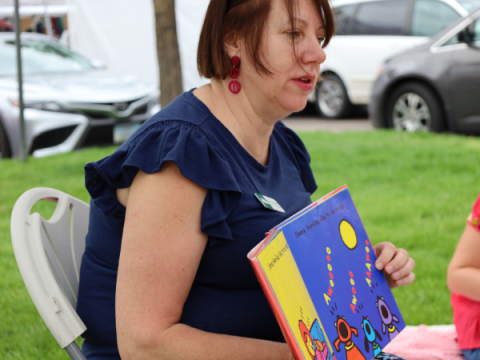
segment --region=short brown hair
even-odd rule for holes
[[[272,0],[211,0],[208,8],[200,36],[197,57],[197,65],[200,75],[206,78],[218,77],[224,79],[231,70],[231,62],[225,50],[225,36],[231,33],[239,34],[244,37],[247,51],[257,70],[268,74],[272,74],[262,62],[260,46],[264,29],[267,22]],[[326,37],[322,47],[327,45],[335,31],[334,16],[328,0],[312,0],[318,11],[324,24]],[[292,31],[295,27],[295,5],[298,0],[284,0],[289,13]]]

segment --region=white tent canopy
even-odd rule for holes
[[[45,5],[45,1],[48,5],[66,5],[67,1],[68,0],[19,0],[20,7],[21,6],[28,6],[41,5]],[[14,4],[14,0],[0,0],[0,6],[13,6]]]
[[[105,62],[110,70],[119,71],[136,75],[140,78],[158,83],[159,79],[156,50],[155,19],[153,5],[153,0],[68,0],[68,11],[70,42],[72,48],[87,57]],[[201,27],[209,0],[175,0],[178,39],[180,52],[184,90],[203,85],[207,81],[199,77],[196,65],[196,52]]]
[[[19,0],[21,16],[42,15],[46,13],[52,16],[68,14],[70,46],[76,51],[90,58],[104,62],[110,70],[137,75],[139,78],[159,83],[159,75],[156,51],[155,20],[153,5],[153,0]],[[199,35],[209,0],[175,0],[177,31],[180,53],[184,91],[199,86],[207,82],[198,75],[196,64],[196,55]],[[0,17],[14,16],[14,0],[0,0]]]
[[[68,10],[66,3],[66,0],[19,0],[19,8],[20,16],[27,16],[42,15],[46,13],[53,16],[59,16],[67,14]],[[14,0],[0,0],[0,17],[14,16]],[[47,6],[44,6],[46,2]]]

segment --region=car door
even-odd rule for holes
[[[354,5],[341,6],[337,10],[339,17],[337,34],[326,49],[327,59],[323,66],[323,70],[331,70],[338,74],[345,84],[351,102],[355,104],[367,104],[370,97],[371,87],[376,77],[379,66],[389,57],[427,41],[429,37],[437,33],[446,26],[461,16],[454,8],[439,0],[381,0],[377,1],[362,2]]]
[[[454,59],[450,74],[453,89],[452,94],[454,107],[453,113],[458,125],[458,130],[472,132],[470,131],[480,132],[480,34],[480,19],[478,19],[469,26],[470,30],[471,42],[470,46],[460,47],[454,53]]]
[[[340,36],[336,36],[326,49],[327,59],[324,65],[325,69],[330,69],[338,74],[344,82],[351,102],[355,104],[364,104],[368,103],[372,84],[376,76],[377,69],[387,57],[401,51],[404,47],[401,38],[410,38],[407,34],[411,0],[381,0],[360,3],[356,6],[355,11],[348,24],[343,30]]]

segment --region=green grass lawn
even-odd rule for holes
[[[303,133],[301,136],[310,152],[318,188],[313,200],[342,185],[347,184],[372,242],[389,241],[408,250],[417,263],[415,283],[409,287],[393,290],[407,325],[452,323],[448,289],[445,283],[445,273],[472,204],[480,190],[480,138],[450,135],[406,134],[387,131],[377,131],[365,133]],[[57,345],[40,318],[29,297],[17,268],[11,244],[9,225],[11,212],[16,199],[25,191],[33,187],[47,186],[59,189],[88,202],[88,194],[84,188],[83,167],[87,162],[97,160],[111,153],[113,148],[92,149],[41,159],[29,158],[25,165],[16,160],[4,160],[0,161],[0,290],[0,359],[69,359]]]

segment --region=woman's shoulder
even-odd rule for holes
[[[208,128],[212,122],[207,120],[210,114],[197,103],[188,98],[191,92],[183,94],[141,126],[133,135],[112,154],[98,161],[89,163],[85,167],[85,179],[86,187],[93,200],[107,214],[118,214],[122,223],[124,218],[124,210],[115,199],[115,189],[128,188],[139,170],[150,175],[160,171],[166,162],[175,162],[184,177],[205,188],[209,189],[239,193],[240,191],[231,171],[227,171],[231,165],[225,160],[222,151],[218,149],[216,141],[211,141],[211,133]]]
[[[206,106],[193,95],[193,89],[183,93],[176,98],[170,103],[144,123],[142,128],[145,129],[155,124],[160,124],[164,126],[178,126],[181,124],[189,124],[192,129],[199,129],[211,115]]]
[[[214,141],[212,146],[212,133],[209,128],[216,122],[210,121],[212,116],[207,107],[192,94],[193,89],[180,95],[169,104],[148,120],[125,142],[110,156],[124,156],[132,153],[148,155],[157,155],[151,160],[158,162],[163,160],[157,151],[164,150],[182,153],[182,151],[199,155],[204,154],[203,148],[218,146],[218,142]],[[134,159],[144,161],[142,158]]]

